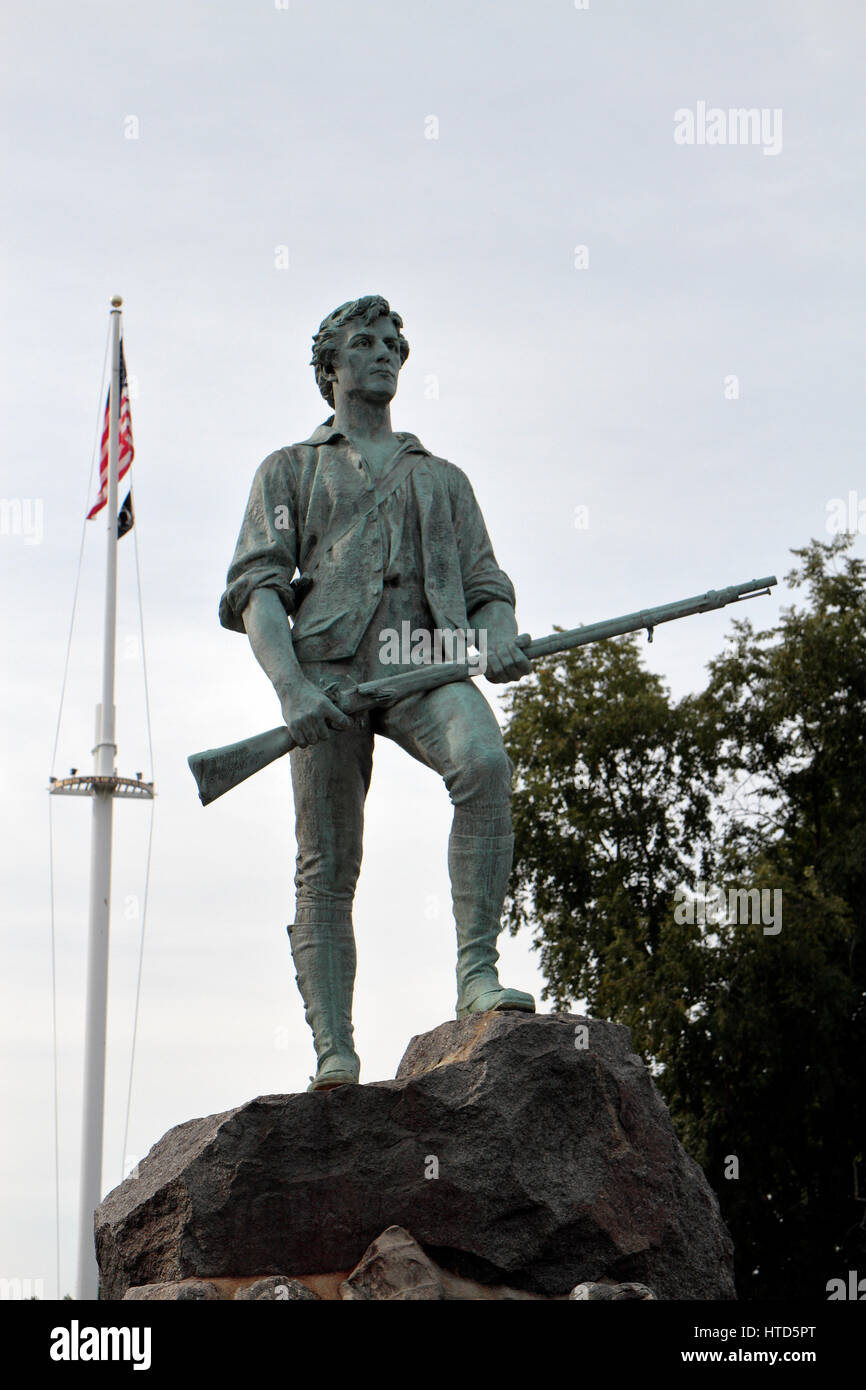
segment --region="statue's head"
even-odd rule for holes
[[[311,363],[315,367],[316,382],[322,395],[332,408],[336,405],[331,374],[334,368],[334,355],[347,341],[347,325],[353,332],[356,326],[371,325],[386,317],[391,321],[397,338],[401,368],[409,354],[409,344],[401,332],[403,320],[397,313],[392,311],[386,299],[378,295],[368,295],[340,306],[325,318],[313,338],[313,352]]]

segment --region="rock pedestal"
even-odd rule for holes
[[[397,1297],[381,1249],[372,1246],[391,1226],[404,1228],[397,1241],[415,1284],[411,1297],[462,1297],[450,1290],[460,1285],[507,1286],[501,1296],[568,1297],[576,1285],[640,1284],[662,1299],[733,1299],[732,1246],[714,1194],[700,1169],[678,1143],[666,1107],[623,1026],[567,1015],[487,1014],[445,1024],[412,1040],[393,1081],[343,1087],[327,1092],[260,1097],[227,1112],[187,1122],[166,1133],[130,1177],[106,1197],[95,1215],[102,1298],[119,1299],[135,1288],[194,1280],[301,1279],[340,1272],[340,1295],[353,1298]],[[438,1283],[424,1256],[447,1274]],[[421,1249],[408,1259],[409,1235]]]

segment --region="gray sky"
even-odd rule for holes
[[[329,413],[308,367],[311,335],[324,315],[345,299],[380,291],[403,316],[411,347],[392,419],[470,475],[500,562],[517,586],[519,626],[536,635],[790,568],[790,548],[825,535],[832,498],[866,500],[863,454],[863,10],[857,0],[746,0],[493,3],[230,0],[48,4],[6,11],[2,496],[42,523],[27,536],[9,519],[0,540],[4,587],[3,1100],[7,1126],[0,1185],[0,1276],[39,1279],[54,1297],[54,1185],[46,787],[97,417],[109,298],[121,292],[136,451],[134,470],[158,796],[129,1156],[142,1156],[171,1125],[266,1094],[303,1089],[315,1062],[287,946],[294,848],[288,764],[277,765],[205,811],[199,806],[186,755],[275,725],[279,706],[244,637],[220,629],[216,610],[253,472],[271,449],[306,437]],[[377,743],[355,920],[359,954],[355,1017],[363,1080],[392,1076],[410,1037],[453,1016],[455,948],[445,858],[451,807],[441,781],[384,740]],[[63,1292],[74,1282],[90,808],[78,799],[55,799]],[[148,808],[116,805],[105,1190],[119,1182]],[[89,768],[101,646],[102,527],[90,524],[57,768]],[[131,537],[120,545],[118,771],[147,771]],[[722,613],[660,629],[645,658],[678,695],[698,688],[731,623]],[[541,988],[529,940],[502,939],[506,983]],[[776,595],[736,611],[764,627],[792,597],[781,582]],[[763,110],[766,136],[742,143],[730,108]],[[706,109],[721,108],[726,143],[708,143]],[[676,112],[694,113],[694,144],[675,142]]]

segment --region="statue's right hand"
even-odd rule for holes
[[[312,682],[305,680],[282,697],[281,702],[283,717],[293,742],[300,747],[306,747],[328,737],[333,732],[351,727],[351,720]]]

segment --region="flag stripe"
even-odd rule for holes
[[[118,480],[122,479],[129,470],[134,458],[134,454],[128,386],[123,344],[121,339],[120,348],[120,399],[118,457]],[[91,519],[98,514],[107,503],[108,483],[110,415],[110,387],[105,409],[100,451],[100,485],[97,501],[88,513],[87,519]]]

